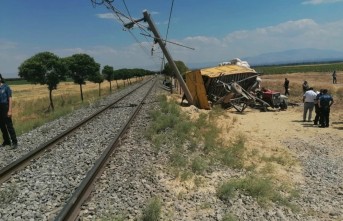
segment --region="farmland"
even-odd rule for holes
[[[80,107],[90,105],[110,93],[110,84],[106,81],[100,85],[100,96],[99,93],[99,84],[88,82],[82,86],[84,101],[82,102],[80,95],[80,86],[71,82],[63,82],[58,85],[57,89],[52,91],[52,96],[55,108],[55,111],[49,110],[49,93],[47,85],[31,84],[25,84],[21,81],[10,81],[9,84],[12,90],[13,96],[13,117],[14,125],[18,134],[19,135],[35,128],[43,124],[48,121],[52,120],[69,113]],[[128,84],[127,81],[120,80],[117,87],[116,81],[112,81],[112,93]],[[130,80],[133,83],[140,80],[135,78]]]
[[[257,72],[265,74],[280,74],[301,73],[310,73],[314,72],[327,73],[332,73],[334,70],[339,71],[343,71],[343,62],[338,62],[336,63],[313,64],[309,64],[289,65],[267,66],[252,67],[257,71]]]
[[[40,125],[46,121],[54,119],[71,111],[82,106],[91,104],[100,98],[110,93],[108,81],[103,82],[100,87],[101,96],[99,96],[99,85],[88,81],[82,88],[84,93],[85,102],[81,102],[80,95],[80,86],[69,81],[70,82],[63,82],[58,85],[57,90],[53,90],[53,98],[55,109],[53,113],[48,111],[49,104],[48,97],[49,93],[46,85],[35,85],[26,83],[22,80],[7,81],[13,91],[13,117],[16,128],[19,134],[23,133]],[[302,101],[302,92],[301,85],[305,79],[311,86],[318,90],[322,88],[327,88],[334,97],[336,102],[335,106],[342,106],[343,92],[342,84],[343,74],[343,63],[329,63],[325,64],[299,65],[257,67],[255,70],[262,74],[262,86],[275,90],[283,92],[283,84],[284,78],[290,79],[290,95],[289,100],[294,103],[298,103]],[[331,71],[335,69],[337,73],[338,84],[332,84]],[[116,82],[112,81],[113,93],[117,88]],[[123,81],[119,81],[119,88],[125,86]]]

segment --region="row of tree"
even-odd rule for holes
[[[106,79],[110,84],[110,91],[112,91],[112,87],[111,83],[114,79],[117,83],[118,88],[118,80],[122,80],[130,82],[130,78],[137,77],[141,77],[154,74],[155,72],[142,69],[124,69],[114,70],[112,66],[106,65],[100,71],[100,64],[95,61],[92,57],[87,54],[75,54],[69,57],[61,58],[50,52],[41,52],[24,61],[19,67],[19,76],[31,83],[36,84],[47,85],[49,92],[49,109],[54,110],[54,106],[52,96],[52,91],[57,89],[58,84],[68,78],[72,79],[74,83],[79,85],[80,87],[81,100],[83,101],[82,85],[86,84],[86,81],[90,81],[99,84],[99,96],[100,94],[100,84]]]

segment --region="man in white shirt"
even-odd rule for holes
[[[313,108],[314,110],[315,101],[317,94],[313,89],[311,86],[304,94],[303,97],[304,107],[303,118],[303,122],[307,121],[306,120],[307,112],[309,112],[308,118],[308,122],[311,122],[312,114]]]

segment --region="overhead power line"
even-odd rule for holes
[[[125,0],[122,0],[126,11],[128,15],[127,15],[122,12],[112,4],[115,0],[91,0],[93,7],[97,6],[98,5],[103,5],[108,9],[114,13],[114,14],[123,25],[125,29],[123,30],[127,30],[148,56],[152,55],[154,55],[150,57],[154,58],[155,57],[154,52],[155,51],[154,46],[157,42],[157,40],[162,40],[166,44],[167,42],[176,45],[187,48],[192,50],[196,50],[195,49],[187,46],[182,45],[178,43],[172,42],[167,40],[169,32],[171,18],[174,4],[174,0],[172,0],[172,2],[169,15],[167,31],[165,39],[156,39],[156,37],[151,37],[149,28],[141,24],[140,21],[145,21],[144,18],[140,19],[136,19],[132,18],[131,14]],[[131,30],[134,26],[137,26],[143,33],[139,33],[143,36],[144,36],[147,42],[149,41],[146,37],[154,38],[153,44],[151,50],[147,49],[139,40],[134,34]],[[125,23],[124,19],[130,21],[129,23]],[[163,58],[158,59],[162,59],[162,63],[164,63],[164,55]]]
[[[167,42],[172,44],[177,45],[181,47],[183,47],[193,50],[195,50],[195,48],[189,47],[175,42],[169,41],[168,41],[165,39],[161,39],[162,41]],[[147,35],[143,33],[139,33],[142,35],[152,38],[157,39],[157,38],[150,35],[151,34]]]
[[[170,24],[172,12],[174,3],[174,0],[172,0],[172,4],[171,5],[169,17],[168,22],[167,30],[166,34],[166,38],[165,38],[167,41],[169,30]]]

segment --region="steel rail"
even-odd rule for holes
[[[88,173],[79,186],[65,205],[55,219],[55,221],[72,221],[76,220],[79,214],[80,209],[83,203],[89,196],[92,190],[92,188],[97,178],[104,170],[108,160],[120,141],[120,140],[127,130],[134,119],[141,109],[146,99],[150,93],[152,89],[156,83],[156,79],[155,81],[140,103],[141,104],[137,105],[127,121],[120,129],[120,131],[115,137],[112,141],[107,147],[100,157],[96,162],[93,167]]]
[[[40,145],[35,149],[29,152],[18,159],[12,162],[0,170],[0,184],[7,180],[13,173],[21,169],[30,164],[30,161],[37,158],[50,148],[69,134],[70,134],[78,128],[80,127],[95,117],[111,107],[126,97],[152,80],[154,78],[151,78],[134,89],[121,97],[118,98],[114,101],[100,110],[91,115],[65,131],[46,142]]]

